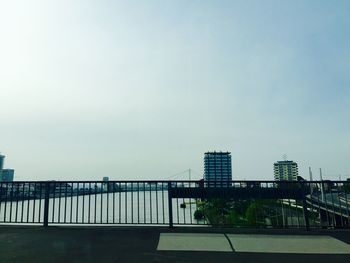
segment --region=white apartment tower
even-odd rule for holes
[[[296,162],[292,161],[284,160],[286,161],[278,161],[275,163],[274,164],[274,179],[277,181],[297,181],[298,173],[298,166]]]

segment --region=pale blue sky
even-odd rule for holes
[[[0,149],[6,156],[6,166],[16,169],[16,180],[39,180],[102,179],[103,175],[115,179],[162,179],[191,167],[199,174],[203,173],[203,154],[207,150],[231,151],[233,158],[233,179],[273,179],[273,162],[282,159],[283,153],[299,164],[300,175],[307,177],[309,165],[316,171],[321,166],[329,179],[337,179],[339,174],[350,177],[350,1],[246,1],[89,1],[85,0],[35,1],[0,0]]]

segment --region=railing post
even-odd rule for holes
[[[307,192],[305,190],[305,184],[303,183],[301,183],[302,198],[303,210],[305,225],[306,230],[309,231],[310,231],[309,214],[307,208],[306,196]]]
[[[172,183],[170,182],[168,182],[168,208],[169,224],[169,228],[173,228],[173,215],[172,198]]]
[[[43,225],[44,227],[48,227],[48,223],[49,207],[49,199],[50,195],[49,190],[50,192],[49,183],[50,182],[45,182],[45,192],[44,199],[45,197],[44,202],[44,220]]]

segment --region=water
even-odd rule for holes
[[[98,224],[169,224],[168,194],[167,191],[142,191],[138,192],[121,192],[107,193],[56,198],[50,198],[49,205],[49,223],[56,223],[83,224],[87,223]],[[30,200],[6,202],[1,202],[0,207],[0,222],[23,223],[42,223],[44,216],[44,199]],[[197,206],[194,199],[188,198],[184,199],[172,199],[173,213],[173,220],[174,224],[201,224],[192,218]],[[180,204],[186,202],[186,208],[180,208]]]

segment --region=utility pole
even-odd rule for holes
[[[191,181],[191,169],[189,167],[189,181]]]

